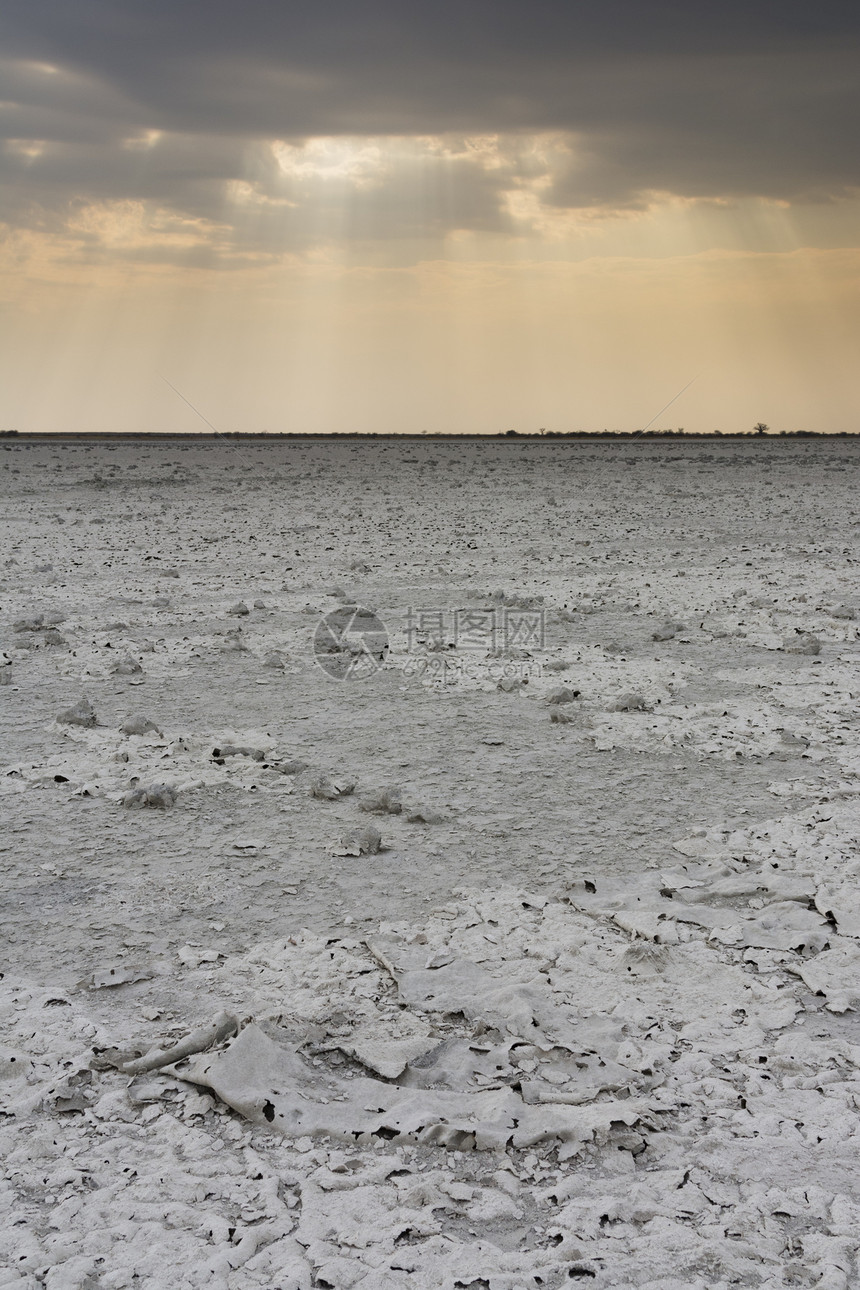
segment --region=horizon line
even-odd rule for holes
[[[78,440],[170,440],[213,441],[222,439],[237,440],[346,440],[355,441],[404,440],[421,442],[477,440],[508,441],[557,441],[578,440],[623,441],[651,439],[739,440],[818,439],[851,438],[860,437],[860,431],[832,431],[798,430],[773,432],[741,431],[686,431],[682,429],[623,431],[564,431],[522,432],[514,430],[493,432],[386,432],[312,431],[302,432],[280,431],[20,431],[14,430],[0,430],[0,440],[7,443],[27,441]]]

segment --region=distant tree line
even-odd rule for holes
[[[752,434],[762,436],[770,433],[770,428],[763,423],[759,423],[750,431],[739,431],[723,432],[716,429],[710,432],[688,432],[683,428],[650,429],[639,431],[611,431],[607,429],[600,431],[558,431],[541,429],[536,433],[542,437],[555,438],[598,438],[685,437],[722,437],[733,438],[748,437]],[[778,437],[845,437],[852,433],[844,430],[830,434],[812,430],[781,430]],[[504,431],[504,437],[535,437],[534,433],[521,434],[515,430]],[[500,433],[489,437],[500,437]]]

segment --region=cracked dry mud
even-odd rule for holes
[[[1,450],[0,650],[3,960],[0,984],[0,1287],[268,1290],[554,1290],[581,1280],[598,1288],[841,1287],[856,1285],[860,1122],[860,801],[857,443],[840,440],[604,442],[6,442]],[[356,676],[346,648],[327,673],[314,658],[313,637],[323,613],[354,604],[372,610],[390,645]],[[454,611],[481,611],[498,635],[482,642],[455,630]],[[543,616],[544,639],[502,639],[520,611]],[[190,1056],[165,1065],[163,1050],[192,1033]]]

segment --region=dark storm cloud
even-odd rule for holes
[[[278,189],[270,165],[254,147],[259,140],[327,135],[399,135],[459,132],[569,131],[576,146],[543,195],[545,201],[567,207],[637,205],[652,190],[704,197],[763,195],[794,200],[836,198],[860,183],[860,11],[854,3],[628,0],[507,3],[503,0],[407,0],[253,1],[6,0],[0,18],[0,45],[6,73],[0,95],[0,129],[7,140],[5,218],[18,221],[62,208],[70,200],[140,199],[211,219],[223,210],[224,184],[240,179],[299,202],[301,191]],[[447,181],[462,190],[439,206],[438,223],[456,227],[505,227],[503,191],[521,177],[515,164],[490,173],[464,161]],[[396,210],[408,226],[409,182],[397,198],[392,180],[356,202],[355,219],[383,236],[395,234]],[[142,154],[127,142],[147,129],[166,132],[159,145]],[[303,222],[296,214],[274,222],[281,229]],[[40,154],[26,146],[32,139],[49,144]]]

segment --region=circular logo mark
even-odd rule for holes
[[[388,635],[385,626],[372,610],[354,604],[340,605],[328,613],[317,624],[313,639],[314,659],[323,671],[334,679],[362,679],[379,671],[389,650]]]

